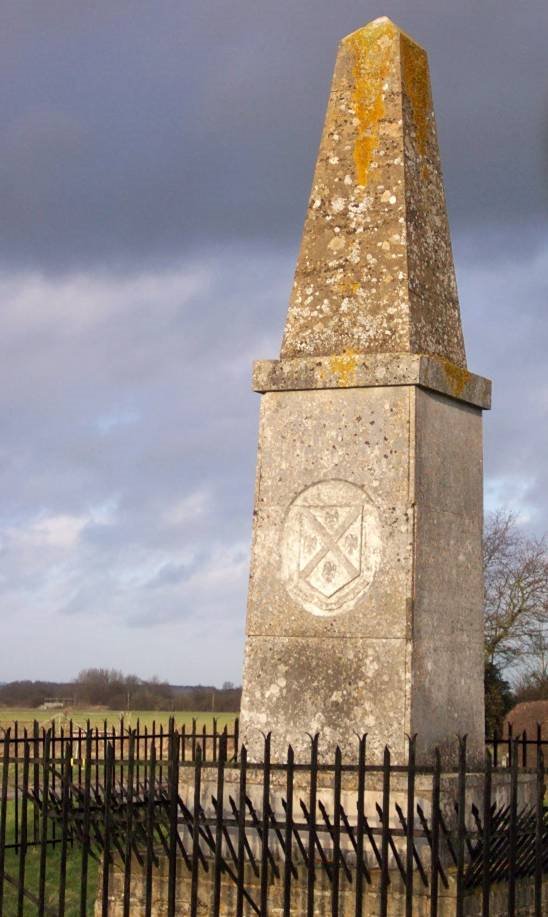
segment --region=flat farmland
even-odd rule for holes
[[[174,716],[176,727],[186,726],[187,730],[192,727],[192,722],[195,718],[198,731],[202,731],[205,724],[208,733],[212,730],[215,717],[218,731],[222,731],[226,725],[229,732],[231,732],[237,713],[212,713],[185,711],[124,711],[72,708],[61,710],[43,710],[36,708],[0,708],[0,727],[5,729],[17,722],[20,730],[31,727],[36,719],[42,727],[47,728],[55,723],[56,730],[67,727],[72,718],[73,726],[85,728],[88,720],[92,728],[102,729],[106,719],[108,729],[115,728],[117,732],[123,719],[125,729],[145,728],[151,729],[152,725],[167,727],[170,717]]]

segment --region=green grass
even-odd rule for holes
[[[166,727],[172,714],[179,729],[184,724],[190,729],[194,716],[199,732],[204,726],[211,733],[214,714],[199,712],[139,711],[126,712],[73,709],[64,712],[44,711],[33,708],[0,708],[0,726],[5,728],[18,722],[20,736],[24,728],[30,729],[35,718],[46,729],[54,720],[58,731],[62,726],[66,729],[71,718],[75,726],[85,728],[88,718],[92,727],[102,729],[105,718],[109,728],[119,728],[122,714],[126,728],[136,728],[138,719],[141,727],[150,730],[153,723]],[[66,902],[64,914],[68,917],[78,917],[80,910],[81,847],[78,843],[67,855]],[[61,844],[54,846],[48,844],[46,863],[46,903],[52,913],[58,913],[59,880],[61,856]],[[25,889],[37,896],[39,885],[40,859],[40,847],[29,847],[26,858]],[[4,900],[2,913],[7,917],[15,917],[17,913],[17,888],[7,880],[4,884]],[[88,899],[88,914],[92,914],[97,891],[98,864],[91,856],[89,860]],[[6,850],[5,873],[17,882],[19,869],[19,856],[14,850]],[[12,798],[7,808],[6,843],[14,841],[14,803]],[[232,732],[235,717],[234,713],[216,713],[217,728],[221,731],[226,726]],[[26,898],[23,913],[25,917],[37,914],[36,904]],[[33,836],[33,810],[29,803],[29,841]],[[12,764],[9,774],[8,788],[13,791],[15,772]],[[19,764],[19,782],[23,773]]]
[[[0,726],[5,728],[17,721],[20,729],[29,728],[35,719],[46,729],[55,720],[56,728],[67,727],[71,718],[75,726],[85,728],[88,718],[92,728],[102,728],[106,718],[109,729],[114,726],[117,730],[123,715],[126,728],[136,728],[138,720],[142,729],[146,726],[149,731],[154,721],[158,729],[162,725],[166,727],[171,716],[175,717],[176,726],[179,727],[185,724],[187,728],[191,727],[193,717],[197,722],[198,731],[206,725],[207,730],[211,731],[214,717],[216,718],[218,729],[222,731],[226,725],[230,731],[236,718],[236,713],[214,713],[175,711],[134,711],[88,710],[77,708],[60,711],[46,711],[35,708],[0,708]]]
[[[77,917],[80,913],[81,846],[77,844],[72,851],[69,846],[67,854],[65,917]],[[60,845],[48,845],[47,850],[45,875],[46,879],[45,890],[46,903],[53,913],[58,913],[61,849]],[[28,847],[25,865],[25,889],[37,897],[39,888],[40,862],[40,847]],[[88,913],[92,915],[97,892],[98,868],[97,861],[90,856],[88,863],[88,875],[87,898]],[[17,913],[17,888],[8,881],[4,881],[4,893],[3,914],[7,917],[14,917]],[[12,850],[6,850],[5,871],[6,875],[17,881],[20,861],[18,853]],[[8,803],[6,841],[10,844],[14,839],[14,803]],[[28,917],[37,913],[37,905],[26,897],[23,914]],[[28,829],[29,841],[33,836],[33,813],[29,806]]]

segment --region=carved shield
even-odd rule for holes
[[[282,577],[290,594],[307,610],[318,615],[336,614],[351,607],[370,585],[379,563],[380,553],[380,540],[378,516],[376,509],[362,488],[348,482],[332,480],[318,483],[306,489],[291,504],[285,521],[282,539]]]

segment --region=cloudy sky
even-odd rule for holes
[[[548,530],[548,221],[548,71],[546,65],[548,6],[544,0],[401,0],[378,5],[360,0],[97,0],[3,0],[0,35],[0,606],[1,612],[0,681],[22,677],[67,678],[89,665],[112,666],[181,683],[240,681],[259,397],[250,392],[250,361],[277,355],[338,38],[379,15],[387,14],[428,48],[470,369],[494,379],[494,410],[486,418],[486,491],[488,506],[512,507],[531,531]]]

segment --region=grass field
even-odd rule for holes
[[[236,718],[236,713],[213,713],[178,711],[126,711],[71,709],[55,711],[46,711],[35,708],[0,708],[0,726],[5,728],[17,721],[20,728],[28,727],[36,719],[45,729],[55,721],[56,728],[66,727],[71,718],[74,725],[84,728],[89,718],[92,728],[103,726],[105,719],[109,728],[118,728],[123,716],[125,728],[136,728],[138,720],[141,728],[147,727],[149,731],[154,721],[159,729],[160,724],[166,727],[171,716],[175,717],[176,726],[191,727],[193,718],[197,720],[197,727],[200,731],[205,724],[208,731],[212,728],[214,716],[217,721],[217,728],[222,731],[226,725],[230,731]]]
[[[66,891],[64,917],[77,917],[80,913],[81,848],[77,844],[73,849],[69,846],[67,853]],[[48,847],[45,874],[45,904],[54,914],[58,908],[61,855],[61,844]],[[13,850],[8,848],[5,857],[5,874],[3,912],[5,916],[18,914],[18,897],[16,884],[19,874],[20,863],[19,857]],[[40,848],[36,846],[29,846],[25,863],[25,872],[24,887],[32,895],[38,897],[40,868]],[[88,913],[92,914],[97,891],[98,865],[96,859],[90,857],[88,861],[88,874],[87,899]],[[14,840],[14,803],[9,801],[7,808],[6,840],[8,844]],[[30,917],[37,914],[37,905],[27,898],[23,911],[24,917]],[[29,814],[29,840],[32,840],[32,814]]]
[[[171,715],[175,717],[176,726],[180,727],[184,724],[190,728],[194,717],[199,732],[205,726],[209,734],[212,730],[214,713],[197,712],[143,711],[122,712],[93,709],[69,709],[62,711],[45,711],[34,708],[0,708],[0,727],[7,728],[17,721],[20,735],[24,728],[31,728],[35,718],[44,729],[55,722],[57,734],[61,728],[67,728],[71,718],[74,726],[85,728],[88,719],[92,727],[102,729],[105,719],[110,730],[113,726],[118,731],[123,716],[125,728],[136,728],[138,720],[142,731],[146,726],[149,732],[154,721],[158,730],[161,724],[166,728]],[[15,804],[13,797],[15,771],[11,767],[8,779],[8,791],[6,833],[5,869],[4,898],[2,912],[5,916],[18,914],[18,899],[17,886],[20,864],[19,855],[8,846],[14,839],[14,826]],[[68,917],[76,917],[80,912],[81,847],[77,843],[72,850],[69,846],[67,858],[66,891],[66,907],[63,913]],[[48,846],[45,867],[46,913],[56,913],[58,909],[61,848],[59,844],[54,846]],[[24,887],[32,897],[26,899],[22,913],[26,917],[37,913],[36,897],[39,889],[40,861],[40,846],[29,846],[25,866]],[[87,895],[88,913],[92,913],[97,890],[98,868],[97,861],[90,857]],[[225,726],[232,732],[235,718],[235,713],[215,713],[218,731],[222,731]],[[29,810],[29,842],[33,839],[33,815]],[[19,783],[21,779],[21,768],[19,768]],[[2,773],[0,766],[0,781]]]

